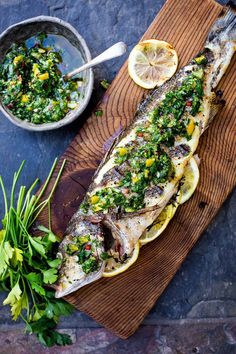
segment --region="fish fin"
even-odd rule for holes
[[[106,152],[104,156],[99,165],[99,166],[95,172],[94,176],[93,177],[92,182],[88,190],[88,191],[92,189],[91,187],[93,186],[93,182],[96,178],[100,171],[100,170],[105,162],[109,159],[114,147],[118,142],[121,136],[121,135],[125,129],[123,128],[120,133],[119,136],[115,137],[110,146]]]
[[[228,5],[224,7],[219,17],[216,21],[212,27],[210,32],[209,32],[206,44],[208,45],[209,44],[216,41],[224,42],[225,41],[236,41],[236,6],[231,1]]]

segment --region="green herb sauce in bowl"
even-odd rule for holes
[[[91,95],[93,84],[93,75],[91,69],[84,72],[78,76],[67,81],[63,81],[63,75],[80,66],[90,59],[90,54],[84,41],[74,29],[69,25],[58,19],[49,17],[42,16],[37,18],[25,21],[17,25],[11,27],[0,36],[0,89],[1,103],[0,108],[13,123],[23,128],[30,130],[46,130],[55,129],[69,123],[78,117],[86,107]],[[16,30],[18,27],[26,30],[24,34],[20,31],[16,42],[11,42],[12,34],[17,34]],[[31,37],[26,34],[32,33]],[[42,30],[35,33],[37,29]]]

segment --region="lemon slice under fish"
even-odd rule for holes
[[[189,162],[185,169],[183,177],[181,181],[182,183],[180,188],[176,196],[175,200],[171,200],[171,202],[166,206],[153,224],[153,226],[142,235],[135,247],[131,257],[124,262],[117,262],[112,258],[108,260],[105,270],[103,274],[104,277],[112,277],[116,275],[120,274],[127,270],[138,258],[140,246],[142,246],[152,241],[158,237],[166,228],[170,221],[173,217],[179,205],[184,203],[191,197],[195,190],[197,186],[199,179],[199,172],[198,165],[194,157],[192,157]]]
[[[141,246],[142,246],[152,241],[158,237],[166,228],[170,221],[173,217],[176,211],[181,199],[182,195],[183,194],[179,191],[176,196],[176,197],[175,201],[171,201],[162,211],[158,217],[155,221],[152,227],[143,234],[139,240]]]
[[[106,277],[112,277],[119,274],[123,273],[125,271],[137,260],[139,253],[140,246],[138,241],[138,243],[136,245],[132,254],[132,256],[122,263],[121,262],[117,262],[112,258],[108,259],[103,276]]]
[[[184,171],[184,175],[181,181],[181,186],[177,195],[175,203],[172,202],[167,205],[163,210],[154,223],[153,226],[142,235],[139,241],[141,246],[152,241],[158,237],[166,228],[170,221],[173,217],[179,205],[184,203],[191,197],[195,190],[197,186],[199,179],[199,171],[198,164],[193,156],[189,161],[189,162]]]
[[[150,39],[141,42],[136,45],[132,50],[129,56],[128,63],[128,71],[131,78],[140,86],[147,89],[151,89],[157,86],[159,86],[172,77],[176,70],[178,65],[178,58],[177,54],[172,45],[164,41],[159,40],[155,39]]]
[[[198,184],[200,175],[198,165],[194,157],[192,157],[189,162],[185,169],[183,179],[182,177],[180,190],[182,194],[181,198],[180,203],[181,204],[185,203],[192,195],[194,192]]]

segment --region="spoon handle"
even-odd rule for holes
[[[118,42],[90,61],[78,68],[72,71],[64,76],[64,79],[69,79],[75,75],[83,71],[101,63],[108,60],[118,57],[122,55],[126,52],[127,48],[126,44],[122,42]]]

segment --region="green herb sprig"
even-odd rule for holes
[[[10,197],[8,198],[2,177],[0,175],[0,184],[3,194],[5,209],[5,215],[2,221],[3,228],[0,232],[0,283],[1,289],[7,291],[8,295],[3,302],[3,305],[10,305],[13,321],[21,317],[26,324],[26,331],[30,333],[34,333],[42,344],[46,346],[61,345],[71,344],[71,338],[66,334],[62,334],[56,331],[55,328],[61,315],[69,315],[72,311],[72,306],[62,300],[54,298],[54,290],[49,288],[51,284],[55,283],[58,277],[58,267],[61,261],[56,258],[56,250],[59,239],[51,230],[50,202],[63,170],[66,161],[63,162],[49,195],[42,202],[42,198],[54,171],[57,163],[56,158],[45,183],[38,195],[32,193],[38,182],[37,178],[28,189],[24,186],[20,187],[18,193],[16,193],[16,186],[24,165],[24,160],[18,170],[14,174]],[[39,229],[43,235],[38,237],[33,237],[30,230],[33,224],[37,218],[46,207],[48,207],[48,228],[40,225]]]

